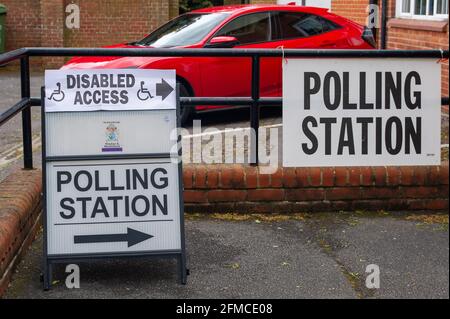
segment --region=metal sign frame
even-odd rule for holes
[[[440,95],[441,91],[441,66],[433,59],[410,58],[399,60],[388,58],[383,60],[371,58],[357,59],[352,58],[340,60],[325,58],[317,60],[312,67],[309,59],[288,58],[283,64],[282,153],[283,167],[338,167],[436,165],[441,165],[440,147],[441,115]],[[396,85],[390,84],[388,78],[401,77],[401,81],[395,79]],[[326,86],[327,78],[331,80],[331,85]],[[363,125],[360,120],[369,121]]]
[[[42,106],[41,110],[42,142],[42,177],[43,191],[42,195],[43,213],[43,261],[41,278],[43,283],[43,290],[49,290],[52,285],[52,272],[54,264],[65,263],[86,262],[106,259],[143,257],[148,258],[176,258],[178,265],[178,276],[179,282],[183,285],[187,283],[187,276],[189,273],[186,262],[185,234],[184,221],[183,181],[182,170],[182,149],[180,144],[178,154],[164,153],[132,154],[119,154],[80,156],[55,156],[47,157],[46,150],[46,143],[45,86],[41,87],[41,96]],[[48,255],[48,249],[47,201],[47,166],[48,162],[69,161],[99,160],[128,159],[171,159],[173,154],[178,156],[178,169],[180,234],[180,250],[143,251],[129,252],[79,254]],[[176,119],[177,127],[180,127],[180,108],[179,87],[177,83],[176,90]],[[182,137],[178,134],[177,142],[180,143]]]

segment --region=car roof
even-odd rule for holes
[[[253,5],[239,5],[217,6],[199,9],[191,11],[191,13],[225,13],[239,14],[249,12],[267,11],[276,10],[281,10],[301,12],[317,14],[324,13],[329,10],[325,8],[311,7],[292,5],[272,5],[257,4]]]

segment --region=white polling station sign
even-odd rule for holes
[[[155,256],[162,255],[177,258],[179,265],[181,283],[186,282],[182,186],[181,154],[172,153],[178,137],[177,122],[176,74],[174,70],[99,69],[95,70],[72,70],[46,71],[43,112],[43,174],[45,209],[44,287],[49,288],[51,284],[51,264],[62,260],[128,256]]]
[[[47,217],[48,255],[80,254],[172,250],[181,250],[180,232],[178,166],[169,160],[153,159],[129,159],[121,160],[71,161],[47,163]]]
[[[359,59],[313,59],[288,59],[283,68],[283,166],[289,167],[334,166],[376,166],[399,165],[440,165],[440,146],[441,110],[440,95],[441,91],[440,64],[434,59]]]
[[[92,69],[88,70],[46,70],[45,75],[46,97],[46,112],[92,111],[105,110],[142,110],[175,108],[175,89],[176,83],[174,70],[151,70],[129,69]]]

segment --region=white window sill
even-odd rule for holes
[[[406,18],[402,17],[400,18],[392,18],[388,20],[388,27],[395,28],[411,29],[416,30],[420,30],[438,32],[447,32],[448,19],[439,21],[435,20],[426,19],[422,19]]]

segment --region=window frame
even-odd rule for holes
[[[248,13],[241,15],[235,17],[226,22],[207,40],[205,44],[209,44],[212,39],[227,25],[233,21],[241,17],[248,15],[260,13],[268,13],[269,15],[270,22],[269,24],[271,29],[270,32],[270,39],[266,41],[255,42],[242,44],[238,44],[234,47],[237,47],[247,45],[251,45],[263,43],[267,43],[285,41],[289,41],[299,39],[304,39],[316,37],[321,35],[340,30],[344,27],[343,26],[322,16],[310,13],[305,14],[313,15],[331,22],[336,25],[336,29],[327,31],[319,34],[305,37],[298,37],[288,38],[274,39],[274,35],[279,36],[282,32],[281,28],[281,24],[279,16],[279,13],[287,12],[288,13],[306,13],[302,12],[287,10],[269,10],[267,11],[261,11]]]
[[[437,9],[437,0],[425,0],[426,2],[427,14],[429,10],[429,2],[432,1],[434,2],[433,9],[433,15],[418,15],[414,13],[415,4],[417,0],[410,0],[410,5],[409,12],[403,12],[403,2],[407,0],[396,0],[396,17],[401,18],[415,19],[420,20],[443,21],[448,20],[448,13],[444,14],[440,14],[436,13]],[[448,4],[447,6],[447,12],[448,10]]]
[[[264,13],[268,15],[269,17],[269,40],[263,41],[259,41],[248,43],[241,44],[241,43],[237,44],[235,47],[265,43],[273,42],[273,31],[274,33],[273,26],[273,20],[272,11],[259,11],[255,12],[252,12],[236,16],[228,21],[227,21],[222,25],[219,28],[207,41],[206,44],[209,44],[211,40],[212,39],[217,36],[218,36],[219,32],[221,31],[228,25],[237,19],[247,16],[252,15]]]
[[[303,12],[291,11],[279,10],[277,11],[273,11],[274,13],[274,18],[276,19],[277,29],[278,34],[276,34],[280,36],[280,39],[276,39],[272,41],[286,41],[298,39],[307,39],[323,35],[332,32],[340,30],[344,27],[343,26],[322,16],[316,14]],[[305,14],[318,17],[321,19],[331,23],[331,24],[335,25],[336,29],[326,31],[319,34],[305,36],[291,37],[283,37],[283,30],[281,20],[279,14],[282,13],[292,13],[297,14],[295,13]]]
[[[209,15],[212,13],[201,13],[189,12],[180,15],[168,21],[154,30],[150,32],[144,37],[132,43],[135,44],[144,46],[148,46],[148,44],[142,44],[142,42],[152,36],[156,33],[159,32],[166,27],[170,23],[179,18],[185,16],[191,16],[198,15],[196,16],[205,15]],[[226,12],[222,12],[224,13],[218,13],[224,15],[224,19],[223,19],[215,26],[209,30],[207,34],[206,34],[198,41],[194,43],[188,44],[177,45],[168,47],[155,47],[158,48],[170,48],[189,45],[193,45],[198,44],[203,42],[205,38],[206,37],[215,29],[219,26],[225,21],[229,18],[229,14]]]

